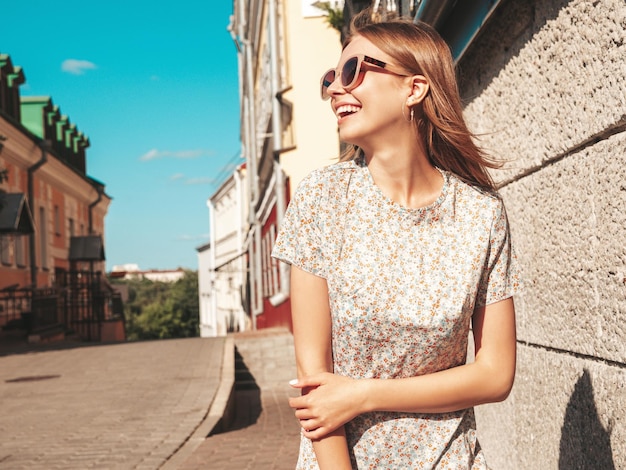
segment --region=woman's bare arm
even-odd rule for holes
[[[331,321],[327,281],[295,266],[291,267],[291,305],[297,369],[299,379],[321,373],[333,371],[332,358],[331,327]],[[345,434],[343,426],[338,426],[324,436],[313,440],[313,445],[320,469],[330,469],[334,470],[351,469],[350,461]],[[315,387],[303,387],[302,392],[304,397]]]

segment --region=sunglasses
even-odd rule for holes
[[[363,64],[369,64],[384,69],[393,74],[400,76],[409,76],[399,71],[400,69],[392,65],[366,55],[360,54],[346,60],[339,74],[342,87],[348,92],[356,88],[361,82],[363,77],[362,72],[364,73],[367,70],[361,70]],[[321,98],[325,100],[329,99],[328,87],[338,78],[336,69],[329,69],[322,77],[321,82]]]

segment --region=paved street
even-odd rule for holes
[[[6,355],[0,358],[0,468],[13,469],[157,469],[172,455],[203,420],[218,388],[224,339],[193,339],[88,346]]]
[[[299,428],[286,402],[287,396],[294,393],[286,383],[295,376],[291,335],[283,329],[234,335],[228,338],[204,339],[199,338],[104,345],[69,344],[14,353],[0,352],[0,469],[135,469],[192,470],[199,469],[242,470],[247,468],[285,470],[294,468],[299,438]],[[224,350],[233,355],[233,342],[240,355],[236,364],[237,382],[231,414],[233,431],[214,435],[204,440],[205,432],[215,424],[214,409],[217,402],[226,401],[225,386],[219,387],[223,372],[234,375],[233,368],[223,367]]]

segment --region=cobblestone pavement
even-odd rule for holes
[[[187,339],[102,345],[68,344],[11,354],[0,350],[0,469],[158,469],[174,453],[203,421],[218,389],[225,342],[225,338],[205,339]]]
[[[297,459],[300,436],[300,428],[287,402],[288,396],[295,396],[298,392],[289,387],[288,381],[296,377],[292,334],[283,330],[262,330],[255,332],[234,334],[236,349],[240,356],[237,374],[235,418],[232,431],[214,435],[206,439],[179,468],[185,470],[213,469],[218,470],[293,470]]]

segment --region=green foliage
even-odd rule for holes
[[[118,281],[114,280],[113,283],[125,283],[128,287],[128,299],[124,306],[126,319],[126,332],[128,340],[141,340],[192,337],[199,336],[199,325],[198,274],[194,271],[185,271],[185,276],[174,283],[155,282],[144,279]]]
[[[342,31],[344,24],[344,17],[342,8],[333,8],[329,2],[318,1],[312,4],[315,7],[323,11],[327,14],[327,21],[330,26],[340,32]]]

